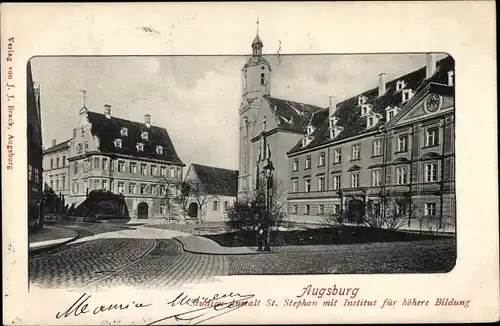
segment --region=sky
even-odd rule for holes
[[[40,85],[41,94],[42,138],[45,147],[50,147],[53,138],[59,143],[72,137],[72,129],[78,124],[78,112],[84,103],[82,90],[86,90],[86,106],[90,111],[104,112],[103,104],[110,104],[113,116],[144,122],[144,114],[150,113],[152,124],[166,128],[182,161],[188,166],[192,163],[204,164],[231,169],[238,169],[238,110],[241,99],[241,69],[249,56],[135,56],[83,57],[33,57],[31,61],[34,82]],[[378,85],[378,74],[385,72],[388,81],[424,66],[426,62],[425,54],[343,55],[283,55],[279,57],[274,54],[266,56],[272,67],[271,84],[271,96],[284,99],[327,107],[329,96],[334,95],[341,101]]]

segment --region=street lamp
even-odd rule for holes
[[[263,167],[264,172],[265,170],[265,175],[267,183],[266,196],[266,219],[265,223],[266,229],[266,238],[264,250],[266,251],[270,251],[270,219],[271,209],[270,190],[272,187],[272,183],[274,171],[274,167],[271,160],[270,162],[269,158],[267,161],[267,165]]]

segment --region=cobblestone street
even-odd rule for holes
[[[113,230],[123,230],[125,227],[102,226],[89,224],[73,225],[73,229],[88,237],[99,233],[104,237],[73,243],[29,258],[29,276],[32,284],[43,287],[80,288],[112,287],[120,285],[151,288],[177,287],[184,284],[214,281],[216,276],[255,274],[319,274],[342,273],[396,273],[445,272],[452,269],[456,258],[454,240],[450,239],[411,242],[379,243],[329,246],[302,246],[274,247],[273,252],[250,255],[213,255],[185,252],[180,242],[174,239],[147,236],[143,238],[114,235]]]

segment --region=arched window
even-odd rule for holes
[[[265,75],[263,72],[261,75],[261,85],[264,85],[265,83]]]

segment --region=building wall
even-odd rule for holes
[[[291,175],[286,186],[289,190],[288,199],[288,213],[296,220],[321,221],[328,214],[340,208],[345,208],[346,198],[350,195],[355,195],[366,200],[378,200],[381,191],[396,195],[411,194],[411,201],[419,215],[426,215],[426,205],[435,204],[435,215],[428,218],[440,216],[456,216],[455,186],[454,105],[452,100],[446,97],[440,113],[422,115],[415,119],[397,124],[385,132],[368,133],[359,138],[304,152],[290,155],[288,166]],[[429,146],[425,144],[426,130],[433,127],[439,128],[439,140],[436,146]],[[426,164],[436,164],[437,168],[435,181],[426,180]],[[408,135],[408,147],[406,151],[398,151],[398,137],[402,135]],[[373,144],[376,139],[382,140],[383,155],[374,157]],[[405,167],[407,171],[406,181],[399,184],[397,176],[398,167]],[[352,146],[355,144],[360,144],[360,159],[352,160]],[[350,174],[359,173],[359,187],[353,188],[350,182]],[[379,170],[381,178],[379,187],[374,184],[372,174],[373,170]],[[334,163],[335,149],[342,149],[342,162]],[[334,185],[334,176],[341,176],[341,187],[337,190]],[[325,166],[318,166],[320,153],[325,153]],[[324,190],[318,189],[318,178],[325,178]],[[310,192],[305,191],[305,179],[310,180]],[[305,169],[305,160],[309,157],[311,161],[311,168]],[[298,182],[298,188],[293,192],[294,181]],[[294,161],[298,161],[298,169],[294,170]],[[355,165],[360,171],[351,171]]]
[[[43,151],[43,180],[57,195],[61,194],[65,196],[69,195],[70,184],[69,163],[69,147],[66,146],[54,151],[50,150]]]
[[[203,222],[221,222],[225,221],[227,209],[231,207],[236,200],[236,196],[223,196],[217,195],[210,198],[209,200],[203,207],[200,219]],[[188,206],[192,203],[196,203],[196,199],[190,198],[188,202]]]

